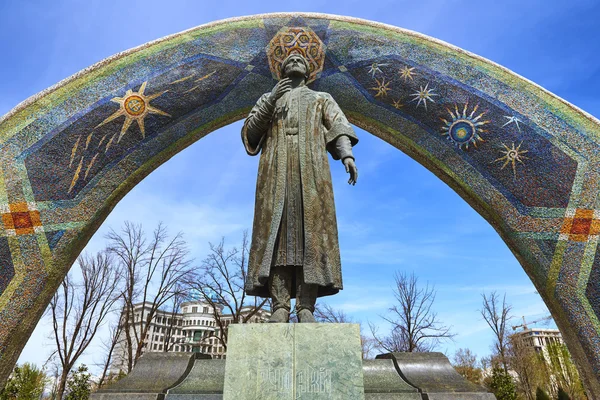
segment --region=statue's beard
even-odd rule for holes
[[[303,68],[299,67],[292,67],[291,69],[287,71],[286,76],[286,77],[290,78],[295,77],[304,77],[306,76],[305,71]]]

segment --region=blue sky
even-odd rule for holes
[[[198,25],[230,17],[280,11],[309,11],[351,16],[381,22],[426,34],[494,61],[545,88],[595,116],[600,116],[600,42],[597,22],[600,18],[600,4],[595,1],[483,1],[479,0],[365,1],[313,1],[292,2],[184,1],[19,1],[0,0],[0,42],[3,54],[0,66],[0,116],[23,100],[90,65],[116,53]],[[360,175],[358,185],[349,188],[342,164],[331,163],[339,227],[345,290],[325,301],[364,323],[371,321],[384,327],[381,318],[393,300],[391,286],[394,271],[414,272],[422,282],[436,285],[437,296],[434,308],[442,321],[457,332],[456,340],[438,348],[450,355],[459,347],[468,347],[480,356],[489,355],[493,337],[479,313],[482,290],[505,292],[516,316],[534,320],[548,312],[522,268],[491,226],[446,185],[415,161],[376,137],[357,128],[361,143],[354,149]],[[197,261],[205,257],[209,241],[216,242],[225,236],[227,243],[237,244],[243,230],[251,228],[258,158],[246,156],[239,139],[240,121],[215,132],[178,154],[135,187],[119,204],[87,246],[90,251],[101,249],[108,227],[119,228],[124,220],[142,222],[149,229],[161,221],[168,221],[171,232],[183,231]],[[42,364],[50,351],[47,320],[42,319],[19,360]],[[101,360],[92,350],[83,359],[88,365]]]

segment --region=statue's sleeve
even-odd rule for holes
[[[261,96],[254,107],[253,107],[245,121],[242,130],[242,140],[246,150],[249,155],[256,155],[260,152],[261,146],[271,123],[274,107],[275,106],[268,101],[268,93]]]
[[[339,106],[331,96],[327,95],[323,109],[323,123],[326,130],[325,135],[325,140],[327,149],[332,156],[334,160],[342,160],[348,157],[354,158],[352,151],[352,147],[358,143],[358,139],[352,127]]]

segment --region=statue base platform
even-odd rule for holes
[[[213,400],[346,399],[383,400],[495,400],[494,396],[482,387],[469,382],[457,373],[442,353],[392,353],[379,355],[375,360],[362,360],[359,327],[353,324],[322,324],[247,324],[230,326],[227,359],[212,359],[207,355],[195,353],[147,353],[142,356],[130,374],[117,382],[92,394],[91,400]]]
[[[315,399],[364,400],[364,392],[360,330],[358,324],[272,324],[243,324],[230,326],[228,343],[223,400],[304,400]]]

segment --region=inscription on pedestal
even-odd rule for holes
[[[296,371],[294,380],[292,380],[292,375],[289,370],[281,368],[271,368],[264,366],[260,366],[257,371],[257,386],[262,388],[269,392],[286,393],[291,391],[293,386],[295,386],[295,392],[299,394],[306,393],[332,393],[332,377],[331,370],[326,368],[321,368],[315,369],[309,368]]]
[[[325,368],[313,369],[307,368],[307,369],[296,371],[296,392],[300,394],[305,393],[331,393],[332,391],[331,370]]]
[[[250,324],[230,326],[225,378],[224,400],[317,400],[321,399],[350,400],[364,400],[360,338],[359,325],[347,324]]]
[[[293,383],[291,374],[289,369],[279,368],[269,368],[268,366],[258,367],[257,374],[257,387],[261,387],[270,392],[284,393],[291,392]]]

